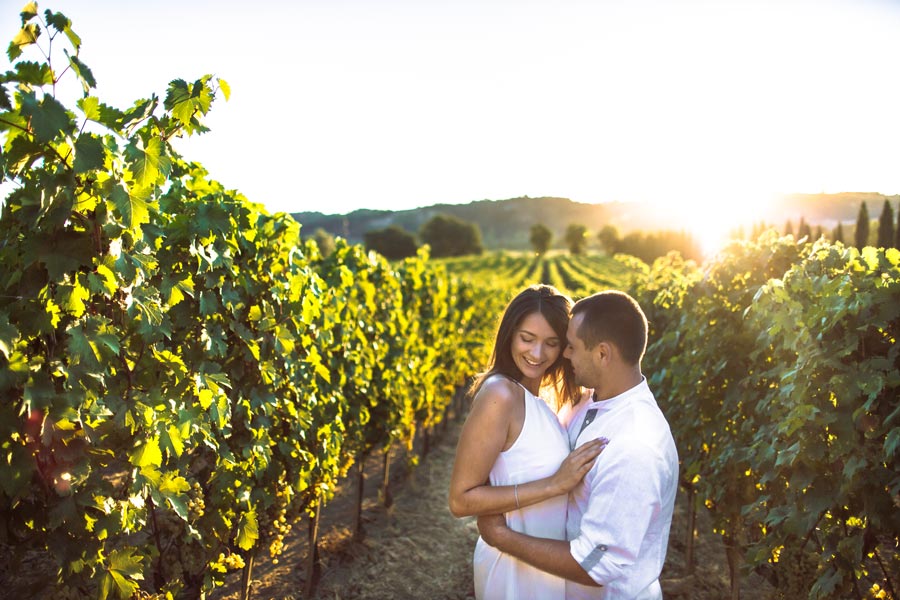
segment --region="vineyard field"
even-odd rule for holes
[[[416,256],[396,263],[339,239],[332,253],[301,239],[302,224],[283,214],[272,215],[174,151],[172,139],[204,133],[211,105],[231,94],[227,82],[214,76],[171,81],[163,97],[142,98],[126,109],[109,106],[96,96],[95,77],[79,57],[81,40],[66,17],[29,3],[21,12],[22,28],[7,52],[13,67],[0,79],[0,175],[11,190],[0,207],[0,545],[10,566],[38,552],[55,568],[37,594],[55,598],[201,598],[220,587],[229,573],[241,572],[246,597],[256,559],[281,556],[287,534],[303,518],[315,547],[318,514],[333,499],[337,482],[369,459],[381,456],[386,481],[392,449],[405,448],[411,467],[419,460],[413,446],[443,425],[449,410],[464,413],[466,384],[485,366],[498,317],[513,295],[527,285],[547,282],[577,299],[603,289],[627,290],[644,307],[651,327],[643,371],[672,427],[681,462],[681,483],[694,511],[706,511],[728,557],[734,600],[750,571],[770,581],[779,599],[899,598],[900,558],[900,251],[763,234],[756,240],[733,243],[700,266],[673,253],[647,264],[631,256],[508,253],[435,260],[424,247]],[[57,95],[57,82],[65,75],[84,93],[73,100]]]

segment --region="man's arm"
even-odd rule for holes
[[[565,541],[534,537],[516,532],[508,528],[503,515],[483,515],[478,517],[478,529],[485,542],[501,551],[543,571],[584,585],[597,587],[598,585],[575,560],[570,553],[569,542]]]

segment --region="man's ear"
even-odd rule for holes
[[[607,365],[612,357],[611,353],[613,349],[609,343],[605,341],[601,341],[591,350],[592,358],[597,366],[602,366]]]

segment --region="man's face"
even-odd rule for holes
[[[584,313],[578,313],[569,322],[566,335],[567,341],[564,357],[568,359],[573,366],[576,384],[585,387],[595,387],[594,376],[592,365],[592,354],[585,346],[582,340],[578,337],[577,332],[584,318]]]

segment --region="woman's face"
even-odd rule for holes
[[[561,353],[563,342],[552,328],[544,316],[538,312],[530,314],[523,319],[514,333],[511,348],[512,356],[515,364],[527,380],[535,380],[539,383],[547,369],[554,363]]]

